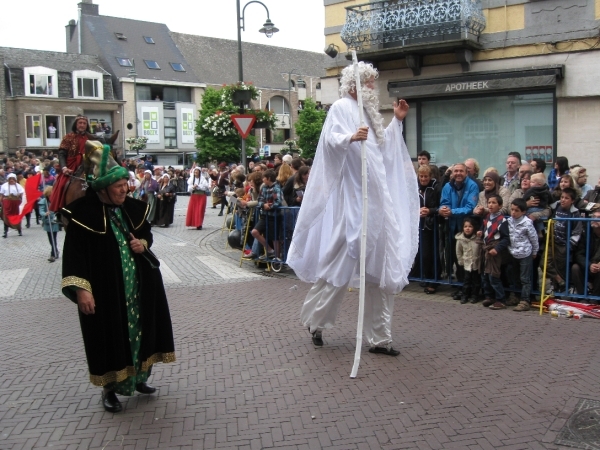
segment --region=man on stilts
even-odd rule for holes
[[[308,327],[315,345],[323,346],[322,330],[333,326],[347,287],[359,287],[360,247],[362,227],[361,142],[365,141],[366,149],[368,208],[366,229],[364,331],[371,352],[397,356],[399,352],[393,349],[391,329],[395,295],[409,282],[407,278],[418,248],[419,199],[415,171],[402,135],[402,123],[408,112],[409,106],[403,99],[393,103],[395,117],[386,129],[383,125],[383,119],[379,111],[378,93],[374,86],[378,74],[371,64],[360,62],[358,66],[366,126],[361,126],[354,69],[351,65],[343,69],[340,90],[342,98],[332,105],[323,128],[287,260],[302,281],[314,283],[305,300],[301,314],[302,323]]]

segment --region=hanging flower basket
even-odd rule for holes
[[[252,92],[249,90],[236,90],[232,92],[232,100],[235,104],[243,102],[245,103],[249,103],[252,99]]]

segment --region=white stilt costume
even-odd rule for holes
[[[301,314],[302,323],[312,332],[332,327],[347,287],[359,287],[360,238],[362,213],[361,206],[362,195],[360,142],[351,142],[351,138],[360,125],[357,101],[347,94],[332,105],[324,125],[296,226],[287,261],[301,280],[314,283],[306,298]],[[364,115],[369,131],[366,143],[368,198],[366,257],[366,293],[364,323],[364,334],[370,346],[391,348],[392,340],[391,327],[395,294],[401,291],[408,282],[407,277],[418,249],[419,202],[416,175],[402,135],[402,123],[395,117],[379,138],[368,115]]]

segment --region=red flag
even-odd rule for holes
[[[19,215],[11,215],[7,216],[9,222],[13,225],[18,225],[22,220],[25,215],[31,212],[36,202],[42,195],[38,188],[40,183],[41,173],[28,177],[25,185],[24,203],[21,204]]]

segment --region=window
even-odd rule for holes
[[[127,38],[123,33],[116,32],[114,33],[116,37],[116,38],[120,40],[125,40],[126,42]]]
[[[165,144],[165,148],[177,148],[177,139],[176,118],[170,117],[164,117],[164,128]]]
[[[52,76],[46,75],[29,75],[30,87],[30,94],[37,95],[52,95],[52,88],[53,90],[52,81]]]
[[[35,115],[25,115],[26,127],[26,146],[42,146],[42,126],[41,115]]]
[[[77,96],[80,97],[98,97],[98,79],[82,78],[77,78],[78,83]]]
[[[185,72],[185,70],[182,64],[180,63],[169,63],[174,71],[183,72]]]
[[[453,99],[427,100],[420,102],[421,114],[420,130],[422,142],[421,148],[430,152],[437,165],[450,164],[472,157],[478,160],[482,172],[489,167],[496,167],[502,174],[505,164],[506,154],[512,150],[520,151],[523,157],[528,160],[543,153],[548,164],[553,161],[553,152],[555,148],[553,131],[555,127],[553,93],[529,93]]]
[[[131,67],[133,66],[131,60],[128,58],[120,58],[118,57],[116,58],[120,66],[127,67]]]
[[[25,88],[25,96],[43,96],[58,97],[57,80],[57,70],[39,66],[41,67],[28,67],[24,68],[24,80],[26,85],[29,84]]]
[[[102,73],[89,70],[81,70],[77,71],[73,71],[73,90],[75,98],[90,98],[102,100],[103,98],[103,77]]]
[[[46,131],[46,141],[47,145],[50,145],[52,141],[50,140],[59,140],[61,137],[61,128],[62,126],[61,121],[61,117],[56,115],[45,115]]]
[[[149,69],[160,70],[160,66],[159,65],[156,61],[150,60],[144,60],[144,61],[146,65]]]
[[[144,39],[146,43],[151,44],[155,44],[155,42],[152,37],[146,36],[144,36]]]
[[[276,114],[289,114],[289,107],[286,99],[280,96],[276,96],[271,98],[267,104],[267,109],[271,111]]]

